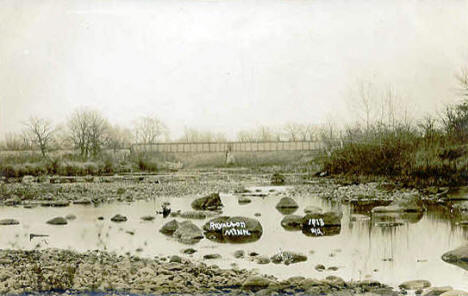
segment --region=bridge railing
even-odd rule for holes
[[[324,149],[326,145],[320,141],[266,141],[262,142],[209,142],[187,143],[164,143],[142,144],[132,144],[132,151],[137,152],[150,152],[173,153],[199,153],[222,152],[230,151],[233,152],[262,152],[285,151],[310,151]]]

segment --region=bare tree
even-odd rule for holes
[[[108,148],[113,149],[115,153],[118,149],[127,148],[131,146],[133,138],[133,135],[131,130],[127,128],[124,128],[120,126],[115,124],[116,125],[109,125],[106,130],[105,136],[105,144]]]
[[[167,138],[168,134],[168,130],[165,124],[156,117],[154,116],[141,116],[135,123],[134,131],[135,135],[135,139],[138,143],[149,144],[156,143],[161,140],[165,137]]]
[[[468,97],[468,67],[462,67],[459,72],[459,73],[456,74],[456,78],[459,84],[459,87],[463,97]]]
[[[26,137],[24,133],[18,134],[20,133],[14,133],[10,132],[5,134],[3,144],[4,142],[4,148],[7,150],[17,151],[22,150],[27,150],[31,148],[31,144],[28,138]]]
[[[220,132],[217,133],[209,131],[203,131],[192,128],[185,128],[184,130],[184,134],[180,140],[179,138],[179,142],[187,142],[185,143],[192,142],[225,142],[228,140],[227,139],[224,133]]]
[[[97,156],[101,150],[101,147],[104,142],[104,136],[108,125],[107,121],[98,111],[84,108],[75,111],[71,116],[68,122],[69,136],[76,148],[80,150],[80,154],[85,160],[90,156]]]
[[[43,157],[45,158],[50,148],[52,143],[54,140],[54,136],[55,130],[50,121],[40,118],[35,117],[31,117],[25,124],[25,133],[32,143],[39,148]]]

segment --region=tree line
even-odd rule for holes
[[[229,139],[224,133],[192,128],[185,128],[181,137],[171,141],[168,127],[156,116],[142,116],[133,122],[132,127],[126,127],[116,124],[112,124],[100,111],[90,108],[77,108],[63,124],[54,125],[50,120],[33,116],[23,123],[23,129],[19,132],[6,134],[0,145],[1,150],[17,151],[32,150],[40,151],[43,157],[47,158],[48,152],[55,150],[74,150],[84,159],[97,156],[105,149],[117,150],[130,148],[133,143],[148,144],[166,142],[225,142],[231,140],[244,142],[261,141],[311,141],[319,139],[321,128],[317,125],[293,123],[288,123],[279,127],[261,126],[255,129],[239,131],[235,139]]]

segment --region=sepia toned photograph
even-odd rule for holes
[[[274,296],[468,296],[468,0],[0,0],[0,295],[83,296],[197,295]]]

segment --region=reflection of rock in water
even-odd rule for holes
[[[453,264],[463,269],[468,270],[468,244],[466,244],[458,248],[445,253],[442,256],[442,260],[448,263]]]
[[[281,225],[285,230],[292,231],[301,230],[303,217],[298,215],[286,215],[281,221]]]
[[[295,211],[296,213],[297,208],[277,208],[277,209],[281,214],[286,215],[290,215],[294,213]]]
[[[263,235],[263,229],[259,221],[253,218],[241,217],[231,217],[223,216],[212,219],[203,226],[203,230],[205,231],[205,237],[213,241],[223,243],[247,243],[256,241]]]
[[[352,212],[357,213],[366,213],[370,212],[373,208],[380,206],[387,206],[392,202],[389,200],[375,200],[370,199],[366,200],[350,200],[349,203],[351,207]]]
[[[293,213],[298,209],[298,205],[296,201],[294,199],[287,197],[283,197],[276,206],[276,209],[281,213],[285,215],[289,215]]]
[[[414,223],[412,224],[419,222],[422,218],[424,214],[421,212],[408,212],[406,213],[373,213],[372,217],[372,221],[376,223],[385,222],[399,222]]]

